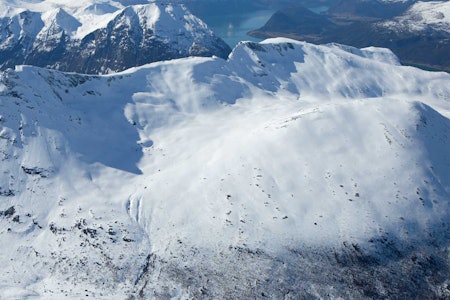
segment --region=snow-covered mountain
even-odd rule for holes
[[[421,32],[441,31],[450,34],[450,1],[439,1],[423,2],[421,1],[414,4],[403,14],[391,20],[383,22],[380,25],[388,28],[392,30],[400,31]]]
[[[95,76],[68,74],[26,65],[0,74],[0,299],[51,299],[91,297],[98,299],[157,299],[266,298],[281,299],[322,298],[448,298],[450,282],[449,242],[450,234],[450,73],[428,72],[400,65],[391,51],[378,48],[359,49],[333,44],[318,46],[279,38],[258,43],[241,42],[227,59],[193,57],[150,64],[113,75]]]
[[[275,12],[265,25],[259,29],[251,31],[249,35],[260,38],[277,37],[283,36],[318,44],[334,42],[360,48],[374,46],[391,49],[400,59],[402,63],[434,70],[450,71],[450,24],[449,20],[450,12],[450,1],[394,1],[368,0],[343,0],[337,2],[326,11],[322,13],[318,13],[300,5],[289,6]]]
[[[226,58],[231,49],[219,38],[199,19],[194,16],[181,4],[170,4],[160,1],[139,5],[125,6],[121,3],[110,1],[48,1],[8,1],[0,5],[5,16],[0,19],[0,69],[26,64],[73,72],[98,74],[118,71],[152,62],[189,56],[216,56]],[[133,1],[132,4],[138,3],[146,1]]]

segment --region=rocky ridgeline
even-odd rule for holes
[[[43,13],[26,10],[12,16],[0,18],[0,69],[12,68],[16,65],[26,64],[72,72],[94,74],[115,72],[153,62],[190,56],[216,56],[226,58],[231,50],[227,44],[213,33],[202,21],[191,14],[184,6],[159,3],[129,6],[111,13],[93,16],[105,19],[105,25],[88,30],[83,29],[87,34],[80,34],[80,28],[86,25],[62,8]]]

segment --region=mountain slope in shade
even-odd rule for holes
[[[74,9],[68,4],[43,12],[22,11],[0,19],[0,68],[3,69],[21,64],[26,64],[80,73],[103,73],[114,72],[156,61],[191,56],[217,56],[226,58],[231,49],[200,20],[188,12],[184,6],[156,2],[143,5],[135,5],[120,9],[110,4],[92,4]]]
[[[397,16],[406,10],[414,3],[418,0],[351,0],[341,0],[337,1],[331,2],[330,7],[330,12],[337,15],[341,16],[354,17],[362,17],[375,18],[388,19]]]
[[[375,48],[358,49],[335,44],[319,46],[279,38],[258,43],[239,43],[227,60],[216,58],[190,58],[160,62],[106,76],[79,75],[23,66],[0,74],[0,201],[0,265],[0,296],[4,298],[51,298],[92,296],[98,299],[157,298],[315,298],[448,297],[450,218],[450,75],[401,66],[390,50]]]
[[[417,2],[413,1],[377,1],[351,0],[339,2],[327,11],[321,14],[310,11],[299,5],[279,10],[272,17],[262,28],[251,31],[249,35],[261,38],[276,37],[282,36],[319,44],[334,42],[349,45],[360,48],[372,46],[389,48],[399,57],[402,63],[419,66],[428,69],[450,71],[450,24],[448,20],[450,13],[450,2],[444,1]],[[373,6],[370,10],[366,5]],[[382,6],[383,9],[374,7]],[[363,8],[358,8],[360,4]]]
[[[434,30],[435,31],[442,31],[450,34],[450,2],[446,1],[433,1],[429,2],[418,2],[413,5],[403,14],[391,20],[379,24],[393,30],[400,31],[423,32]]]

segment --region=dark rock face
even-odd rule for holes
[[[1,69],[12,67],[14,67],[16,61],[24,61],[28,51],[33,47],[35,36],[44,26],[39,13],[25,11],[11,18],[6,18],[0,19],[0,65]],[[22,35],[14,34],[14,29],[21,27],[20,22],[24,29]],[[26,30],[31,29],[33,30]]]
[[[328,30],[332,30],[338,26],[328,15],[316,13],[301,4],[293,4],[276,11],[263,27],[249,32],[250,35],[261,38],[272,37],[277,35],[284,36],[289,35],[293,37],[303,35],[319,35]]]
[[[311,33],[318,34],[325,30],[330,29],[335,27],[334,23],[329,20],[325,17],[321,15],[315,13],[304,7],[300,5],[291,5],[287,7],[276,12],[267,23],[264,27],[273,30],[277,31],[281,31],[288,30],[286,31],[296,32],[300,30],[306,30]]]
[[[215,56],[226,58],[231,51],[228,45],[214,34],[199,20],[188,13],[183,7],[179,6],[177,12],[184,14],[173,16],[178,19],[180,30],[164,30],[165,23],[161,22],[155,25],[150,23],[150,15],[149,4],[140,6],[131,6],[124,9],[109,22],[106,27],[97,29],[78,40],[71,36],[70,29],[74,31],[81,25],[76,19],[60,8],[52,19],[44,23],[39,13],[25,11],[11,18],[0,19],[0,69],[12,68],[16,65],[24,64],[50,68],[72,72],[93,74],[122,71],[128,68],[142,65],[147,63],[190,56]],[[184,30],[186,19],[190,19],[191,30]],[[158,4],[161,14],[165,14],[163,4]],[[161,32],[154,32],[154,26],[162,27]]]
[[[351,45],[361,48],[362,47],[375,46],[389,48],[399,57],[402,63],[420,66],[438,70],[450,71],[450,58],[448,54],[450,50],[450,34],[440,31],[421,32],[395,31],[377,25],[372,23],[358,22],[342,28],[342,30],[331,31],[320,39],[325,43],[335,41],[339,43]]]
[[[381,252],[373,254],[356,243],[345,242],[338,248],[312,248],[306,247],[287,249],[285,253],[275,257],[260,249],[253,249],[238,247],[230,247],[218,253],[208,254],[193,248],[189,249],[194,255],[182,263],[175,260],[163,260],[154,254],[149,255],[135,284],[135,298],[155,298],[167,299],[173,297],[170,287],[174,285],[185,291],[193,299],[231,299],[235,298],[258,299],[388,299],[394,298],[411,299],[448,299],[450,292],[448,285],[449,266],[445,247],[437,251],[418,247],[408,248],[390,241],[382,242],[377,241],[373,243]]]

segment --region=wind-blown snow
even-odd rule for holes
[[[81,297],[87,294],[97,298],[137,296],[195,297],[204,283],[214,297],[225,297],[228,284],[242,288],[243,282],[233,283],[232,276],[251,276],[257,272],[251,259],[274,257],[270,264],[307,249],[340,249],[343,244],[378,257],[395,245],[409,249],[446,248],[448,244],[450,217],[450,74],[433,73],[399,65],[395,56],[388,50],[375,48],[357,49],[334,44],[320,46],[284,39],[271,39],[260,43],[242,42],[234,49],[228,60],[216,58],[190,58],[155,63],[109,76],[83,76],[25,66],[0,74],[0,182],[1,206],[0,297]],[[205,274],[210,268],[215,276],[228,278],[217,289],[198,278],[193,288],[181,278],[182,274]],[[304,288],[317,296],[324,296],[323,291],[339,297],[339,289],[331,290],[316,282]],[[246,253],[250,258],[242,264],[235,264],[233,253]]]

